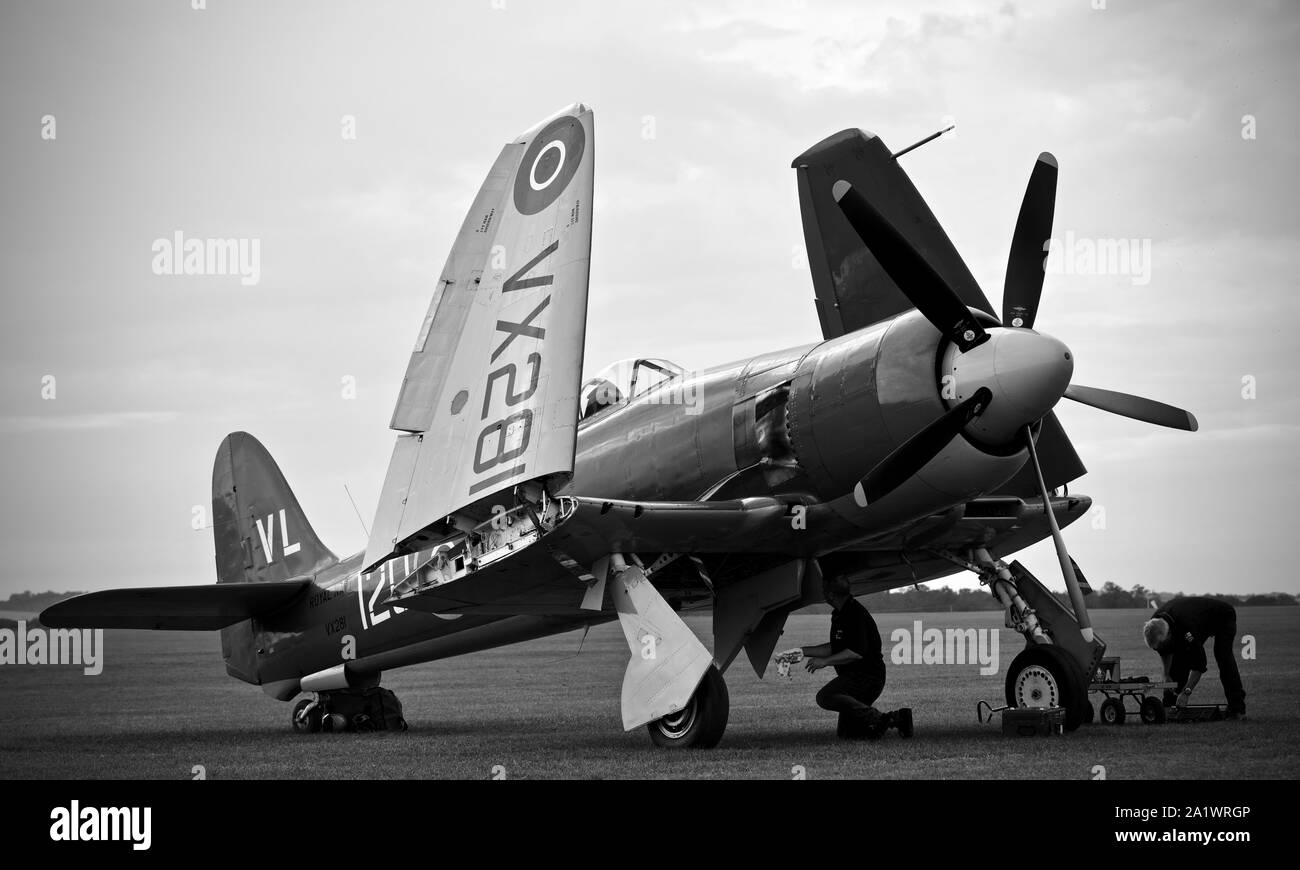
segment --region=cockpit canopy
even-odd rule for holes
[[[610,364],[584,383],[580,395],[581,419],[587,419],[648,392],[684,375],[685,369],[667,360],[656,358],[628,358]]]

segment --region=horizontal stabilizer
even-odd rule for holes
[[[42,625],[53,628],[100,628],[166,630],[218,630],[248,619],[269,614],[288,604],[311,584],[306,580],[289,580],[258,583],[118,589],[84,594],[55,604],[40,614]]]

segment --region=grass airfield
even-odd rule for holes
[[[1245,721],[1145,726],[1132,714],[1123,726],[1090,725],[1059,738],[1003,738],[998,721],[980,725],[974,712],[979,698],[1002,704],[1006,670],[1024,641],[1003,626],[1001,613],[878,614],[889,678],[878,707],[912,706],[917,734],[909,741],[892,734],[878,742],[845,742],[834,739],[834,715],[817,709],[812,698],[831,672],[757,678],[742,653],[726,674],[732,707],[722,745],[711,751],[665,751],[654,748],[643,728],[624,733],[619,718],[619,689],[628,653],[617,622],[592,629],[583,644],[581,631],[391,672],[383,680],[401,698],[411,730],[405,733],[296,735],[289,729],[289,707],[225,675],[216,633],[106,631],[103,674],[88,678],[78,666],[0,666],[0,779],[192,778],[200,765],[208,779],[483,778],[533,779],[684,778],[895,778],[952,779],[1093,779],[1101,766],[1107,779],[1295,778],[1300,775],[1300,607],[1238,609],[1239,633],[1255,637],[1257,658],[1240,662],[1250,716]],[[894,629],[911,629],[917,619],[927,628],[999,628],[999,671],[983,677],[978,665],[893,664],[889,660]],[[1123,656],[1123,675],[1159,674],[1159,661],[1141,643],[1142,610],[1098,610],[1092,618],[1111,655]],[[796,613],[789,621],[778,649],[825,641],[829,617]],[[1195,702],[1223,701],[1212,654]],[[687,619],[711,646],[708,616]]]

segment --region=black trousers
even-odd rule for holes
[[[1235,655],[1235,646],[1237,630],[1235,617],[1213,636],[1214,643],[1213,651],[1227,702],[1229,712],[1245,713],[1245,693]],[[1175,654],[1170,669],[1170,676],[1178,684],[1177,691],[1181,692],[1185,685],[1191,669],[1188,657]]]
[[[841,736],[856,736],[860,733],[884,732],[884,716],[872,706],[883,690],[885,682],[881,677],[850,675],[836,676],[817,693],[816,702],[822,709],[840,713],[837,733]]]

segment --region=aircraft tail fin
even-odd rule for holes
[[[276,463],[258,440],[245,432],[235,432],[223,439],[214,464],[212,491],[213,523],[218,583],[274,582],[310,576],[338,562],[338,557],[320,541]]]

